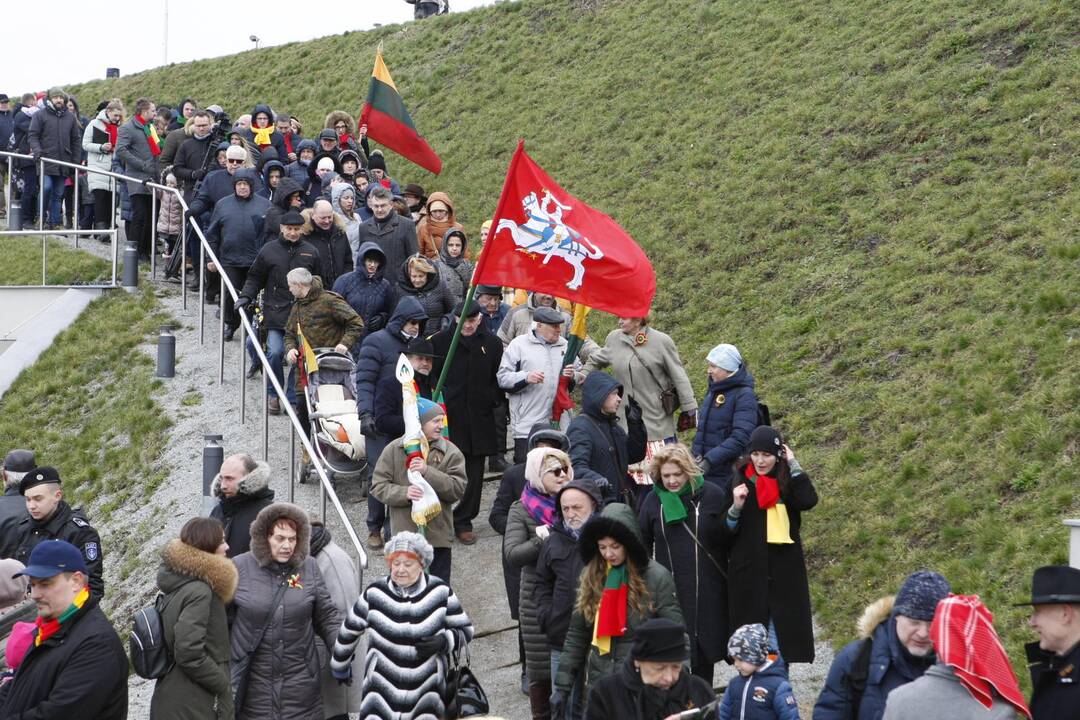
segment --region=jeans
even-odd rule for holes
[[[61,210],[61,203],[64,197],[65,179],[63,175],[45,175],[42,189],[47,215],[47,223],[55,225],[63,225],[63,218]]]
[[[294,405],[296,401],[295,386],[295,365],[290,368],[287,382],[285,381],[282,363],[284,358],[284,329],[269,329],[267,333],[266,354],[274,376],[286,391],[286,400]],[[278,397],[277,393],[269,379],[266,380],[269,397]]]
[[[566,705],[566,720],[581,720],[583,714],[582,679],[580,674],[575,679],[569,696]],[[550,653],[550,669],[553,687],[557,673],[562,650],[551,648]]]

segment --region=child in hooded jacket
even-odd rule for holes
[[[159,209],[157,224],[157,235],[167,244],[166,258],[172,255],[183,225],[183,208],[177,195],[171,192],[159,191],[158,196]],[[175,175],[171,172],[166,175],[166,185],[171,188],[176,188],[178,184]]]
[[[798,707],[783,665],[768,657],[768,633],[764,625],[756,623],[741,626],[732,635],[728,643],[728,651],[739,674],[728,685],[724,693],[719,710],[719,720],[799,720]]]

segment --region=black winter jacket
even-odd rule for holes
[[[262,246],[263,233],[262,228],[264,215],[269,208],[269,202],[264,198],[255,194],[253,189],[252,194],[243,199],[236,195],[223,198],[216,203],[206,233],[207,239],[214,253],[225,267],[250,268]],[[247,178],[254,188],[254,172],[250,170],[239,170],[233,178]]]
[[[586,712],[587,720],[656,720],[674,715],[686,710],[703,707],[714,701],[716,697],[708,683],[692,674],[684,667],[676,683],[665,692],[644,684],[631,659],[626,659],[614,673],[597,681],[588,694]]]
[[[300,267],[308,269],[315,276],[319,271],[317,250],[302,239],[293,244],[280,236],[263,245],[250,268],[245,284],[239,294],[250,299],[254,299],[260,290],[264,290],[262,305],[266,329],[284,329],[294,299],[288,288],[286,276],[290,270]]]
[[[210,215],[216,203],[222,199],[234,194],[234,183],[233,176],[226,169],[218,169],[210,172],[203,180],[189,207],[190,216],[195,217],[203,228],[208,227]],[[257,194],[261,189],[263,183],[256,173],[251,193]]]
[[[376,389],[385,379],[395,377],[395,368],[398,355],[404,351],[407,343],[402,334],[402,329],[406,321],[411,320],[424,321],[428,316],[416,298],[407,297],[400,300],[385,328],[368,336],[362,341],[359,356],[353,374],[353,380],[359,415],[374,413]]]
[[[403,400],[401,384],[396,377],[392,376],[380,381],[375,390],[374,407],[374,415],[376,427],[380,434],[388,438],[395,438],[402,437],[405,432],[405,424],[403,414]],[[419,373],[414,373],[414,380],[419,389],[419,395],[431,400],[433,383],[437,378],[433,373],[426,376]]]
[[[581,413],[573,419],[566,431],[571,445],[569,453],[573,465],[575,477],[586,478],[595,482],[608,502],[613,500],[626,501],[622,491],[631,491],[627,471],[628,465],[642,460],[645,455],[644,436],[631,449],[628,445],[628,434],[617,424],[617,416],[604,414],[601,410],[603,402],[611,392],[622,387],[614,377],[602,371],[595,371],[589,374],[582,386]]]
[[[78,718],[82,720],[126,720],[128,711],[128,660],[117,633],[99,607],[97,598],[91,597],[81,609],[52,636],[36,647],[31,644],[13,680],[4,688],[0,716],[8,720],[48,720],[64,718]]]
[[[27,512],[20,522],[18,529],[19,537],[19,545],[14,557],[25,565],[29,564],[29,557],[33,549],[42,541],[54,539],[64,540],[79,549],[83,554],[89,575],[88,583],[93,595],[99,599],[104,595],[103,564],[103,555],[99,534],[91,525],[82,510],[78,508],[73,509],[66,501],[61,500],[51,518],[43,522],[36,521]]]
[[[324,230],[309,219],[311,226],[311,232],[301,237],[317,249],[319,256],[319,272],[315,273],[321,277],[324,288],[332,288],[339,277],[354,270],[354,265],[351,248],[345,233],[336,223],[332,223],[329,230]]]
[[[264,243],[275,238],[280,235],[280,220],[290,208],[289,197],[298,192],[303,194],[303,190],[297,182],[290,177],[284,177],[280,182],[269,207],[266,212],[263,223]]]
[[[391,215],[381,223],[373,217],[360,225],[358,233],[358,241],[360,245],[370,241],[378,245],[386,255],[387,261],[385,273],[388,278],[397,278],[402,265],[406,259],[418,252],[418,243],[415,224],[410,218],[404,218],[391,211]]]
[[[35,158],[42,157],[73,163],[80,163],[82,150],[82,133],[78,118],[65,107],[58,111],[52,106],[51,102],[46,101],[45,108],[34,114],[29,127],[29,143],[30,149]],[[71,168],[45,162],[44,173],[50,176],[71,176],[73,172]]]
[[[18,484],[16,483],[6,490],[0,498],[0,558],[13,557],[18,548],[20,537],[19,527],[23,520],[28,515],[24,498],[18,491]]]
[[[524,473],[525,465],[522,463],[511,466],[504,471],[495,499],[489,512],[488,524],[501,535],[505,534],[510,506],[521,497],[526,482]],[[502,555],[502,562],[504,582],[511,618],[517,620],[519,617],[520,569],[513,566],[508,560],[504,551]]]
[[[536,583],[535,588],[538,624],[553,649],[562,649],[577,596],[579,578],[584,565],[576,540],[558,523],[552,527],[549,537],[542,545],[536,564]]]
[[[502,342],[481,324],[473,336],[461,336],[443,388],[448,417],[453,419],[449,426],[450,440],[466,455],[481,456],[494,455],[499,449],[496,442],[494,409],[502,397],[496,378],[503,351]],[[452,325],[431,337],[436,355],[431,375],[439,377],[452,340],[454,329]]]
[[[410,281],[407,263],[402,264],[398,272],[398,279],[394,288],[395,296],[399,298],[410,296],[415,297],[421,304],[429,316],[421,331],[424,336],[430,336],[440,331],[449,324],[455,302],[451,293],[441,279],[437,268],[431,272],[427,272],[427,280],[421,288],[415,288]]]
[[[173,163],[173,172],[182,185],[185,201],[191,204],[195,191],[195,184],[201,177],[205,177],[215,169],[220,169],[215,161],[216,153],[213,149],[211,143],[212,133],[205,138],[188,137],[180,146]]]

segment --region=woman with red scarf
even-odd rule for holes
[[[728,563],[728,579],[730,627],[761,623],[770,629],[770,640],[776,638],[780,654],[785,662],[813,662],[814,644],[807,573],[800,536],[801,514],[817,505],[818,496],[812,483],[776,430],[768,426],[759,426],[751,434],[745,456],[736,463],[734,474],[726,489],[725,512],[732,508],[734,488],[745,484],[749,490],[739,516],[739,530],[731,541]]]
[[[118,98],[108,102],[87,126],[83,135],[82,145],[87,154],[87,167],[110,172],[113,168],[113,156],[117,143],[120,124],[123,120],[124,106]],[[94,229],[101,230],[109,229],[113,220],[114,203],[112,191],[112,181],[108,176],[97,173],[88,173],[87,179],[93,198]],[[110,242],[110,236],[104,233],[97,238],[103,242]]]

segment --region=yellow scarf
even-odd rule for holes
[[[270,125],[264,128],[259,128],[251,127],[254,134],[254,143],[259,146],[269,145],[271,142],[270,138],[275,129],[275,125]]]

